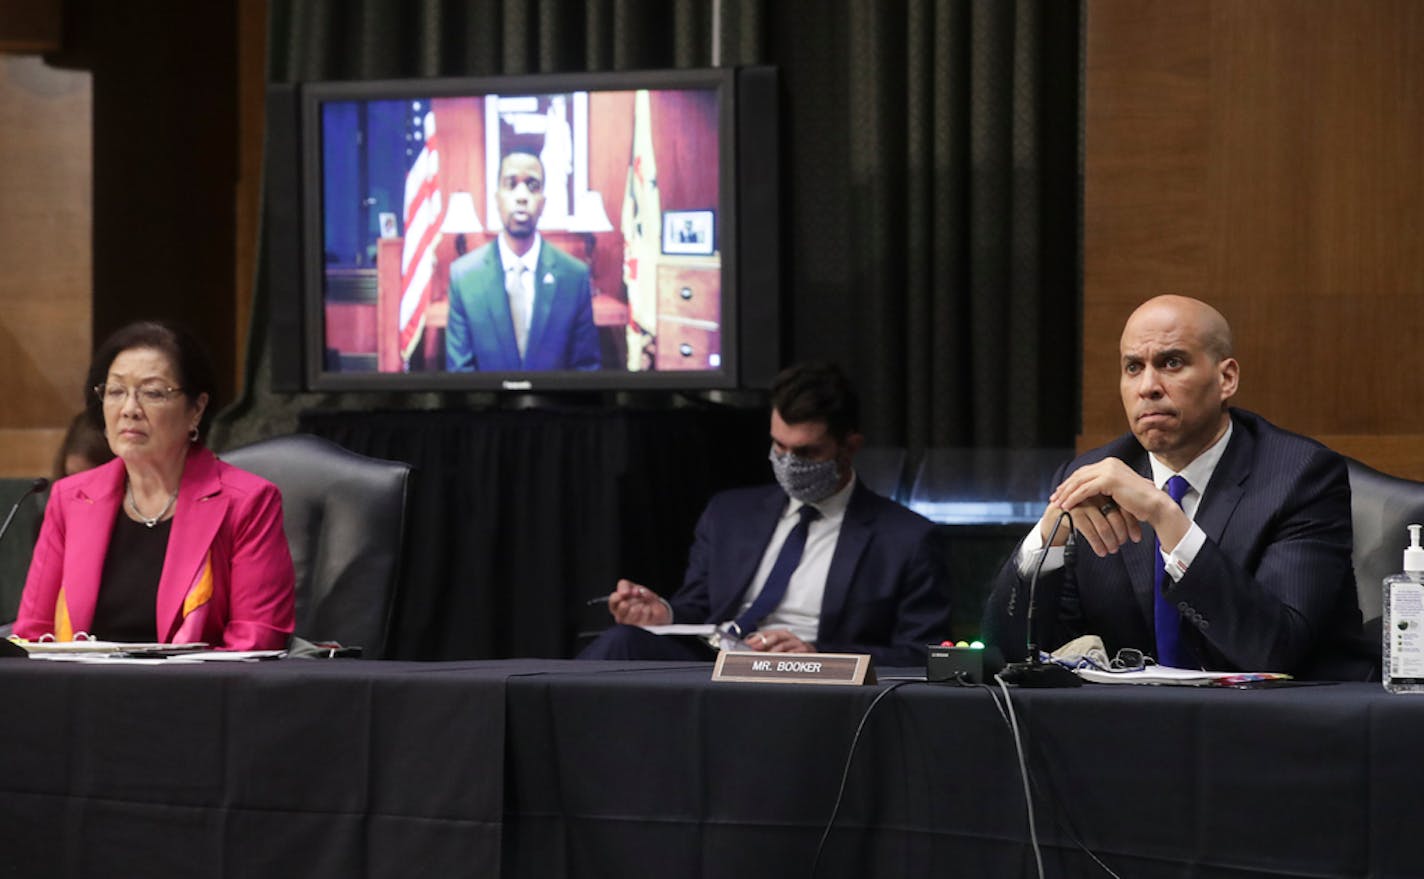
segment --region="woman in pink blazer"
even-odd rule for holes
[[[30,640],[51,634],[58,640],[71,640],[81,633],[104,640],[147,642],[202,642],[227,649],[272,649],[285,647],[294,625],[294,570],[283,530],[280,494],[270,482],[221,462],[199,441],[210,419],[215,374],[205,352],[186,332],[161,323],[136,323],[117,331],[98,351],[90,368],[91,414],[101,421],[116,460],[54,483],[14,627],[14,634]]]

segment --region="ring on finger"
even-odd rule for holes
[[[1118,505],[1113,501],[1109,500],[1099,507],[1099,511],[1104,517],[1119,509]]]

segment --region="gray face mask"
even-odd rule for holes
[[[773,448],[768,455],[776,480],[790,498],[805,503],[812,503],[825,499],[837,490],[840,479],[838,463],[835,459],[820,462],[810,461],[790,453],[778,455]]]

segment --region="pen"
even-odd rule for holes
[[[595,597],[586,601],[586,606],[595,606],[601,604],[607,604],[610,596],[604,595],[602,596]]]

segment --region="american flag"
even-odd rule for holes
[[[407,153],[413,160],[405,181],[403,206],[404,212],[404,232],[401,267],[402,288],[399,305],[399,331],[401,356],[407,364],[423,336],[427,310],[430,304],[436,241],[445,216],[445,206],[439,188],[439,163],[434,112],[425,110],[424,102],[416,101],[411,106],[411,127],[407,137]]]

